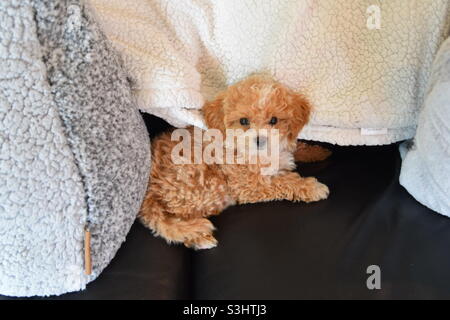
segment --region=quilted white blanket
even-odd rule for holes
[[[199,110],[205,99],[210,99],[221,89],[253,73],[268,73],[285,84],[308,95],[315,109],[311,122],[301,134],[301,138],[329,142],[344,145],[368,145],[385,144],[413,137],[433,59],[439,46],[448,35],[450,27],[450,2],[446,0],[319,0],[290,1],[284,0],[175,0],[89,0],[106,34],[123,55],[139,106],[144,111],[160,116],[176,126],[194,125],[205,127]]]

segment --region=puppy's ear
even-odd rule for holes
[[[288,104],[292,112],[292,118],[290,121],[290,129],[289,138],[293,140],[296,139],[299,133],[304,126],[308,123],[312,109],[312,108],[308,100],[302,95],[291,91],[288,95]]]
[[[202,109],[202,110],[206,124],[209,129],[218,129],[225,132],[224,118],[223,101],[224,103],[225,93],[221,92],[213,101],[206,102]]]

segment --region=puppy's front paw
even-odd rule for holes
[[[327,199],[329,195],[329,190],[328,186],[317,181],[311,193],[311,201],[317,201]]]
[[[302,179],[302,184],[298,193],[295,198],[296,201],[313,202],[325,199],[329,196],[329,188],[324,184],[318,182],[316,178],[309,177]]]
[[[205,234],[195,238],[184,241],[184,245],[189,248],[196,249],[194,250],[210,249],[216,247],[218,242],[211,234]]]

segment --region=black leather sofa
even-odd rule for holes
[[[299,165],[298,170],[304,176],[315,176],[330,187],[331,193],[328,200],[310,204],[303,203],[277,202],[237,206],[228,209],[219,216],[211,219],[218,228],[216,235],[220,245],[215,249],[195,252],[180,246],[169,246],[162,239],[153,237],[150,231],[136,222],[126,241],[111,264],[97,280],[90,284],[84,292],[72,293],[52,298],[61,299],[391,299],[450,298],[450,220],[421,205],[399,184],[400,159],[397,145],[371,147],[332,147],[334,155],[322,163]],[[372,265],[380,266],[381,273],[381,289],[369,290],[366,283],[369,276],[366,269]],[[152,136],[168,126],[155,117],[144,116]]]

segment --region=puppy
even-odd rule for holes
[[[152,141],[152,167],[148,190],[139,215],[141,222],[152,230],[156,236],[160,236],[170,243],[182,243],[189,248],[204,249],[215,247],[217,242],[213,235],[214,226],[207,218],[212,215],[217,215],[230,205],[280,200],[312,202],[326,199],[329,193],[329,188],[312,177],[305,178],[292,171],[295,167],[295,160],[312,161],[322,160],[331,154],[326,149],[297,142],[298,133],[308,121],[311,110],[310,105],[305,97],[268,78],[254,76],[235,84],[219,94],[214,101],[205,103],[202,111],[208,127],[222,133],[226,140],[232,131],[245,133],[254,128],[257,133],[253,140],[246,139],[246,145],[254,143],[257,150],[267,147],[270,143],[270,137],[259,135],[259,131],[275,129],[278,134],[278,167],[268,173],[262,174],[262,169],[268,167],[267,163],[259,160],[253,163],[226,162],[222,163],[190,162],[174,164],[172,153],[180,141],[172,141],[170,132],[165,133]],[[231,154],[231,159],[236,160],[240,155],[235,146]],[[196,128],[191,127],[186,130],[194,137]],[[200,151],[205,151],[206,146],[201,146]],[[195,143],[188,146],[195,149]]]

